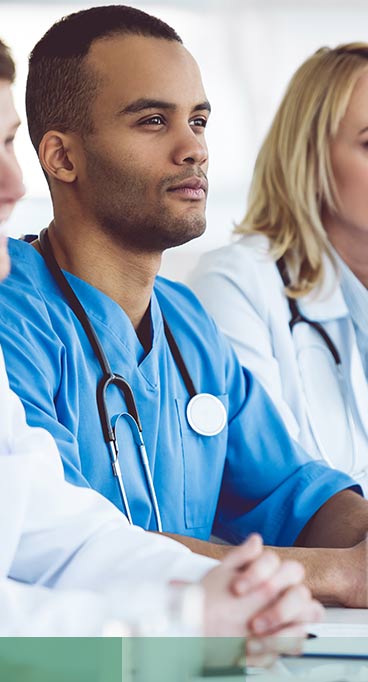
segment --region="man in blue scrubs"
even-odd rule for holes
[[[281,555],[301,558],[306,568],[308,581],[316,595],[348,605],[367,606],[365,533],[368,527],[368,503],[357,494],[359,487],[347,476],[313,460],[290,439],[271,401],[250,373],[241,368],[231,348],[190,291],[181,285],[156,277],[163,250],[199,236],[205,228],[207,150],[204,133],[210,109],[196,64],[173,29],[144,13],[121,6],[81,11],[54,25],[31,54],[27,94],[27,113],[31,137],[49,182],[55,217],[47,232],[55,257],[86,311],[112,369],[130,384],[138,409],[163,529],[194,549],[219,558],[228,550],[206,542],[212,533],[230,543],[239,543],[252,529],[260,532],[268,544],[300,547],[278,550]],[[33,246],[20,242],[11,243],[12,274],[0,289],[0,336],[13,389],[21,396],[30,424],[43,426],[56,438],[62,457],[68,481],[95,488],[128,513],[127,504],[123,504],[99,418],[95,392],[103,373],[90,341],[44,261],[38,240]],[[133,522],[153,531],[159,527],[152,490],[127,417],[116,422],[124,486]],[[196,430],[187,419],[188,386],[163,326],[166,319],[191,376],[196,392],[216,396],[226,409],[226,425],[215,435],[205,435],[207,410]],[[110,420],[128,409],[123,394],[113,385],[105,395]]]
[[[129,524],[127,519],[113,504],[90,488],[80,488],[65,482],[62,464],[54,440],[45,430],[28,426],[20,400],[9,388],[2,352],[0,346],[0,636],[98,636],[110,629],[113,621],[121,624],[120,633],[168,635],[181,632],[214,636],[247,636],[247,654],[255,646],[262,659],[282,651],[299,650],[306,623],[321,618],[322,609],[302,584],[303,570],[298,562],[280,561],[273,552],[263,550],[260,537],[254,535],[226,556],[221,564],[205,556],[198,556],[179,543]],[[13,141],[19,122],[13,103],[11,88],[15,73],[14,63],[6,45],[0,39],[0,281],[9,275],[10,263],[6,238],[2,231],[2,224],[24,192],[21,172],[14,151]],[[266,616],[270,628],[259,638],[254,631]]]
[[[23,406],[9,387],[2,352],[0,348],[0,621],[0,636],[72,636],[99,635],[111,628],[112,621],[121,623],[120,633],[171,635],[173,625],[176,635],[202,632],[210,636],[247,636],[247,650],[255,647],[262,658],[281,651],[299,650],[305,624],[321,617],[322,609],[302,584],[304,569],[296,562],[280,562],[273,552],[263,551],[260,537],[254,535],[226,556],[221,564],[204,556],[197,556],[179,543],[129,524],[127,519],[114,505],[90,488],[77,487],[65,482],[62,464],[54,440],[45,430],[27,426]],[[13,143],[19,120],[13,104],[11,88],[15,73],[14,63],[6,45],[0,39],[0,281],[9,275],[10,263],[6,240],[1,223],[9,217],[15,203],[24,193],[21,171],[15,156]],[[270,628],[259,638],[254,631],[266,616]]]

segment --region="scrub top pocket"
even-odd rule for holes
[[[214,436],[202,436],[195,432],[189,425],[186,414],[188,399],[182,399],[176,398],[175,401],[180,425],[182,453],[184,472],[184,496],[185,524],[186,528],[208,528],[208,535],[211,532],[221,486],[223,472],[227,449],[228,425],[218,434]],[[220,399],[228,414],[228,394],[215,396]]]

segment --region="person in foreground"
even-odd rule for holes
[[[118,506],[136,524],[151,531],[162,530],[199,552],[220,558],[230,547],[207,542],[211,533],[235,545],[257,530],[268,545],[305,545],[277,550],[282,555],[302,559],[308,584],[322,599],[356,606],[366,604],[366,531],[368,527],[368,508],[352,478],[312,459],[292,440],[269,397],[251,373],[241,367],[231,347],[189,289],[156,276],[163,250],[199,236],[205,228],[207,151],[204,133],[210,110],[197,65],[173,29],[157,19],[134,9],[116,5],[77,12],[54,25],[36,46],[31,54],[26,96],[29,131],[51,189],[55,217],[47,232],[32,245],[11,240],[12,272],[0,289],[0,336],[12,388],[22,399],[30,425],[43,426],[56,438],[68,482],[95,488]]]
[[[128,627],[128,632],[139,633],[144,626],[144,634],[159,633],[160,618],[167,616],[170,582],[177,579],[202,585],[204,599],[203,614],[198,614],[201,632],[208,635],[249,636],[250,649],[254,640],[268,656],[275,650],[299,647],[306,621],[320,619],[322,611],[303,584],[303,569],[297,562],[280,562],[275,555],[262,549],[261,539],[254,535],[242,546],[230,553],[222,563],[192,553],[182,545],[167,538],[145,532],[128,524],[126,517],[112,504],[93,490],[81,489],[65,482],[60,458],[54,440],[44,429],[31,428],[26,424],[24,410],[19,400],[9,388],[2,354],[0,348],[0,608],[0,635],[99,635],[105,626],[115,618]],[[14,153],[13,140],[19,121],[12,102],[11,85],[14,78],[14,64],[6,47],[0,40],[0,222],[8,217],[15,203],[24,194],[21,173]],[[0,279],[7,277],[10,266],[6,236],[0,235]],[[269,620],[268,632],[257,637],[257,618]],[[276,635],[288,636],[282,646]]]
[[[241,362],[258,377],[275,403],[291,434],[312,455],[351,475],[368,495],[368,328],[366,310],[368,302],[368,226],[366,209],[368,156],[368,44],[353,43],[318,50],[296,72],[289,85],[258,156],[249,196],[249,208],[236,233],[243,235],[238,241],[204,256],[190,279],[193,288],[233,345]]]

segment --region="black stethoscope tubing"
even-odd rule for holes
[[[310,319],[303,315],[300,310],[296,300],[286,295],[291,317],[289,321],[289,328],[292,335],[295,326],[299,323],[305,323],[314,329],[322,339],[332,356],[334,360],[341,393],[345,406],[345,414],[350,435],[352,452],[350,469],[346,472],[355,476],[357,457],[354,435],[354,421],[350,407],[346,400],[343,377],[341,356],[339,352],[331,338],[319,322]],[[308,406],[308,400],[306,404],[309,422],[319,451],[325,460],[334,468],[334,464],[325,449],[318,434],[313,425],[313,418]],[[290,278],[284,258],[280,258],[276,263],[281,278],[285,287],[290,285]]]
[[[39,235],[39,241],[41,253],[50,272],[69,305],[82,326],[98,361],[102,371],[102,376],[97,385],[96,396],[99,416],[105,442],[108,446],[113,472],[118,482],[121,495],[128,519],[132,524],[132,518],[119,463],[119,449],[116,434],[116,421],[114,427],[110,420],[107,406],[106,393],[109,386],[115,384],[123,393],[128,412],[120,414],[135,424],[137,429],[136,438],[149,489],[157,524],[158,531],[162,531],[162,523],[151,473],[143,439],[142,427],[132,389],[127,381],[120,375],[113,372],[99,340],[85,310],[58,264],[55,257],[46,227]],[[187,407],[187,419],[194,430],[203,435],[215,435],[221,431],[226,422],[226,411],[220,400],[211,394],[197,393],[189,372],[166,319],[162,316],[165,335],[173,357],[189,395],[189,401]],[[211,400],[211,404],[215,405],[217,413],[216,417],[217,423],[216,427],[205,431],[195,422],[194,413],[188,409],[201,399]]]
[[[120,375],[114,375],[111,369],[110,365],[92,325],[84,308],[77,297],[73,289],[67,280],[57,262],[52,249],[48,234],[47,227],[40,233],[39,238],[42,254],[49,269],[66,299],[69,305],[82,325],[99,362],[103,375],[111,378],[115,376],[121,379]],[[196,396],[197,392],[181,353],[167,322],[162,314],[165,335],[167,339],[169,347],[182,378],[190,398]],[[138,413],[134,399],[131,406],[132,414],[140,425]]]
[[[291,334],[296,324],[301,323],[305,323],[312,327],[318,333],[325,343],[332,356],[337,366],[341,366],[341,357],[336,347],[331,338],[319,322],[306,317],[301,312],[297,303],[296,299],[286,296],[291,316],[289,324]],[[289,286],[291,282],[286,263],[283,257],[282,257],[275,262],[282,280],[285,287]]]

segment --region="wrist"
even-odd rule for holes
[[[292,559],[300,561],[304,567],[305,571],[305,582],[311,591],[314,597],[326,605],[337,605],[346,604],[347,596],[351,588],[349,586],[349,578],[351,582],[352,564],[350,557],[351,548],[323,548],[319,547],[315,548],[293,547],[291,548],[273,548],[281,559]]]
[[[325,605],[342,606],[346,605],[347,595],[349,594],[351,578],[351,564],[349,560],[349,549],[343,548],[338,548],[334,549],[318,550],[324,553],[319,559],[323,572],[323,578],[317,590],[313,590],[315,596]]]

